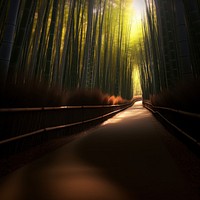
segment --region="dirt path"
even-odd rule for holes
[[[0,200],[94,200],[162,200],[199,200],[200,178],[199,172],[200,166],[200,160],[184,145],[166,131],[163,127],[152,115],[149,111],[142,107],[141,101],[132,107],[118,114],[93,130],[86,132],[84,136],[73,141],[55,151],[32,163],[12,173],[0,181]]]

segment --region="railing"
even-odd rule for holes
[[[29,146],[40,143],[48,139],[64,136],[71,134],[74,130],[79,131],[88,127],[99,123],[121,111],[133,105],[137,99],[135,99],[128,103],[120,105],[111,105],[89,106],[71,106],[53,107],[31,108],[18,108],[0,109],[0,152],[11,151],[17,151],[25,146]]]
[[[143,105],[153,113],[157,115],[163,119],[163,120],[169,124],[174,128],[186,138],[188,139],[199,146],[200,146],[200,135],[199,131],[200,125],[200,114],[187,112],[170,108],[163,107],[157,106],[152,105],[149,101],[143,101]]]

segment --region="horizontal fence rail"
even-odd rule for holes
[[[200,146],[200,136],[199,132],[200,124],[200,114],[187,112],[170,108],[157,106],[152,105],[149,101],[143,101],[143,105],[153,113],[159,115],[162,119],[173,127],[177,130],[188,139],[199,146]]]
[[[78,128],[79,131],[90,126],[90,125],[97,124],[100,122],[133,105],[138,99],[134,99],[133,101],[124,104],[118,105],[109,105],[87,106],[69,106],[53,107],[31,108],[16,108],[0,109],[0,151],[3,149],[8,149],[8,147],[14,144],[15,147],[26,143],[25,145],[32,145],[32,143],[40,143],[40,140],[46,140],[46,138],[53,138],[68,135],[72,128]],[[27,139],[31,141],[27,142]]]

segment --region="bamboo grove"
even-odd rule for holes
[[[1,81],[5,84],[16,84],[21,83],[26,84],[31,80],[40,83],[47,83],[48,87],[58,86],[64,90],[70,90],[76,88],[97,88],[109,94],[120,95],[126,99],[131,99],[133,95],[133,85],[132,76],[134,56],[134,52],[131,40],[131,23],[127,20],[126,13],[126,9],[131,0],[46,0],[37,0],[33,1],[25,0],[2,0],[0,3],[0,10],[3,11],[0,15],[0,63],[1,67],[0,71]]]
[[[200,31],[200,1],[196,0],[191,1],[183,0],[176,1],[166,0],[145,0],[146,10],[143,20],[142,27],[143,37],[140,41],[137,47],[137,60],[140,71],[141,81],[141,85],[143,93],[143,97],[148,100],[153,95],[158,94],[166,90],[170,90],[176,86],[180,82],[188,83],[194,80],[198,80],[200,77],[200,62],[199,58],[200,41],[199,37]]]

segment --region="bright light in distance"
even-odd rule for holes
[[[133,84],[134,82],[133,88],[134,86],[133,93],[134,91],[134,96],[141,95],[142,93],[140,81],[140,75],[139,70],[137,66],[134,66],[132,74]]]
[[[133,0],[133,4],[132,5],[134,12],[135,13],[133,17],[134,17],[134,20],[141,20],[143,16],[145,5],[144,0]]]
[[[142,34],[142,19],[144,15],[145,8],[145,4],[144,0],[132,0],[130,1],[129,1],[127,9],[127,15],[126,17],[129,22],[130,20],[131,26],[131,37],[133,41],[138,41]]]

